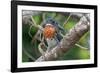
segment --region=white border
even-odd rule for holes
[[[17,11],[18,20],[17,18],[18,25],[17,23],[18,27],[17,25],[18,29],[17,27],[18,34],[17,32],[18,36],[17,34],[18,43],[16,44],[18,44],[17,55],[17,60],[18,68],[34,67],[40,67],[47,66],[51,66],[66,65],[71,65],[86,64],[93,64],[94,62],[94,10],[90,9],[81,9],[69,8],[65,8],[51,7],[46,7],[40,6],[42,7],[38,6],[27,6],[19,5],[18,8],[18,13]],[[58,61],[54,62],[56,61],[41,62],[32,62],[22,63],[22,10],[28,10],[43,11],[49,11],[64,12],[77,12],[86,13],[90,13],[90,59],[88,60],[72,60]]]

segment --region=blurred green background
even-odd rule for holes
[[[33,38],[36,33],[37,33],[38,29],[34,27],[31,28],[31,31],[30,29],[30,25],[28,24],[23,24],[22,27],[22,50],[23,48],[22,55],[22,62],[34,62],[37,58],[41,56],[41,55],[38,50],[38,44],[41,43],[37,40],[34,40],[32,43],[32,38],[30,37],[28,33],[29,31],[29,29],[32,36]],[[58,60],[74,60],[85,59],[89,59],[90,57],[90,49],[89,45],[90,41],[89,42],[90,36],[90,32],[86,32],[88,33],[85,33],[85,35],[83,35],[81,39],[76,43],[79,44],[84,47],[89,48],[87,49],[81,48],[77,46],[74,46],[73,48],[69,48],[71,49],[61,57],[58,58]],[[68,13],[56,12],[34,12],[37,13],[32,16],[34,19],[37,25],[40,25],[43,21],[43,16],[45,20],[46,19],[49,17],[51,17],[58,22],[60,22],[58,23],[62,26],[67,19],[69,15]],[[68,23],[64,25],[64,27],[65,31],[69,31],[79,20],[81,18],[74,17],[76,16],[71,16],[69,20],[68,19]]]

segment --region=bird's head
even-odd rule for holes
[[[48,39],[53,38],[55,36],[56,32],[56,28],[51,24],[46,24],[44,28],[44,29],[43,33],[45,38]]]

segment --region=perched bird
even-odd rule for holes
[[[61,25],[52,18],[48,18],[44,23],[42,26],[43,26],[44,30],[43,31],[43,35],[45,40],[45,44],[46,43],[48,47],[47,48],[47,52],[48,52],[58,44],[59,44],[60,40],[63,38],[60,34],[60,32],[64,32],[64,29],[60,26]]]

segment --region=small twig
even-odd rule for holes
[[[76,44],[74,45],[82,49],[89,49],[78,44]]]
[[[23,48],[24,53],[30,58],[34,61],[37,60],[32,56],[24,49]]]
[[[66,21],[65,21],[63,25],[64,27],[66,23],[67,24],[69,20],[72,15],[71,13],[70,13]]]
[[[65,35],[60,32],[60,35],[64,38]]]
[[[36,25],[37,25],[33,17],[31,15],[31,19],[35,26]]]
[[[43,13],[42,18],[43,20],[39,26],[42,28],[42,32],[41,30],[38,30],[34,37],[33,36],[32,43],[35,39],[35,37],[36,39],[38,35],[42,33],[43,29],[43,27],[41,26],[45,20],[45,13]],[[32,17],[32,19],[34,23],[34,19]],[[37,39],[40,41],[42,40]]]
[[[33,22],[31,21],[28,22],[33,25],[35,27],[42,31],[43,31],[43,30],[42,26],[33,24]]]
[[[45,19],[45,15],[47,14],[43,13],[42,18],[44,22]]]
[[[29,35],[32,39],[32,34],[30,33],[31,29],[33,26],[34,25],[31,25],[28,32]]]
[[[41,33],[41,31],[39,29],[36,34],[33,36],[32,41],[32,42],[36,39],[40,41],[41,41],[41,40],[37,38],[39,33]]]
[[[32,25],[30,26],[29,31],[28,33],[30,37],[32,38],[32,36],[30,32],[32,27],[33,27],[33,25],[36,27],[38,27],[34,19],[33,19],[33,17],[31,16],[32,22],[29,21]],[[34,22],[32,23],[32,22]],[[33,23],[35,23],[33,24]]]

